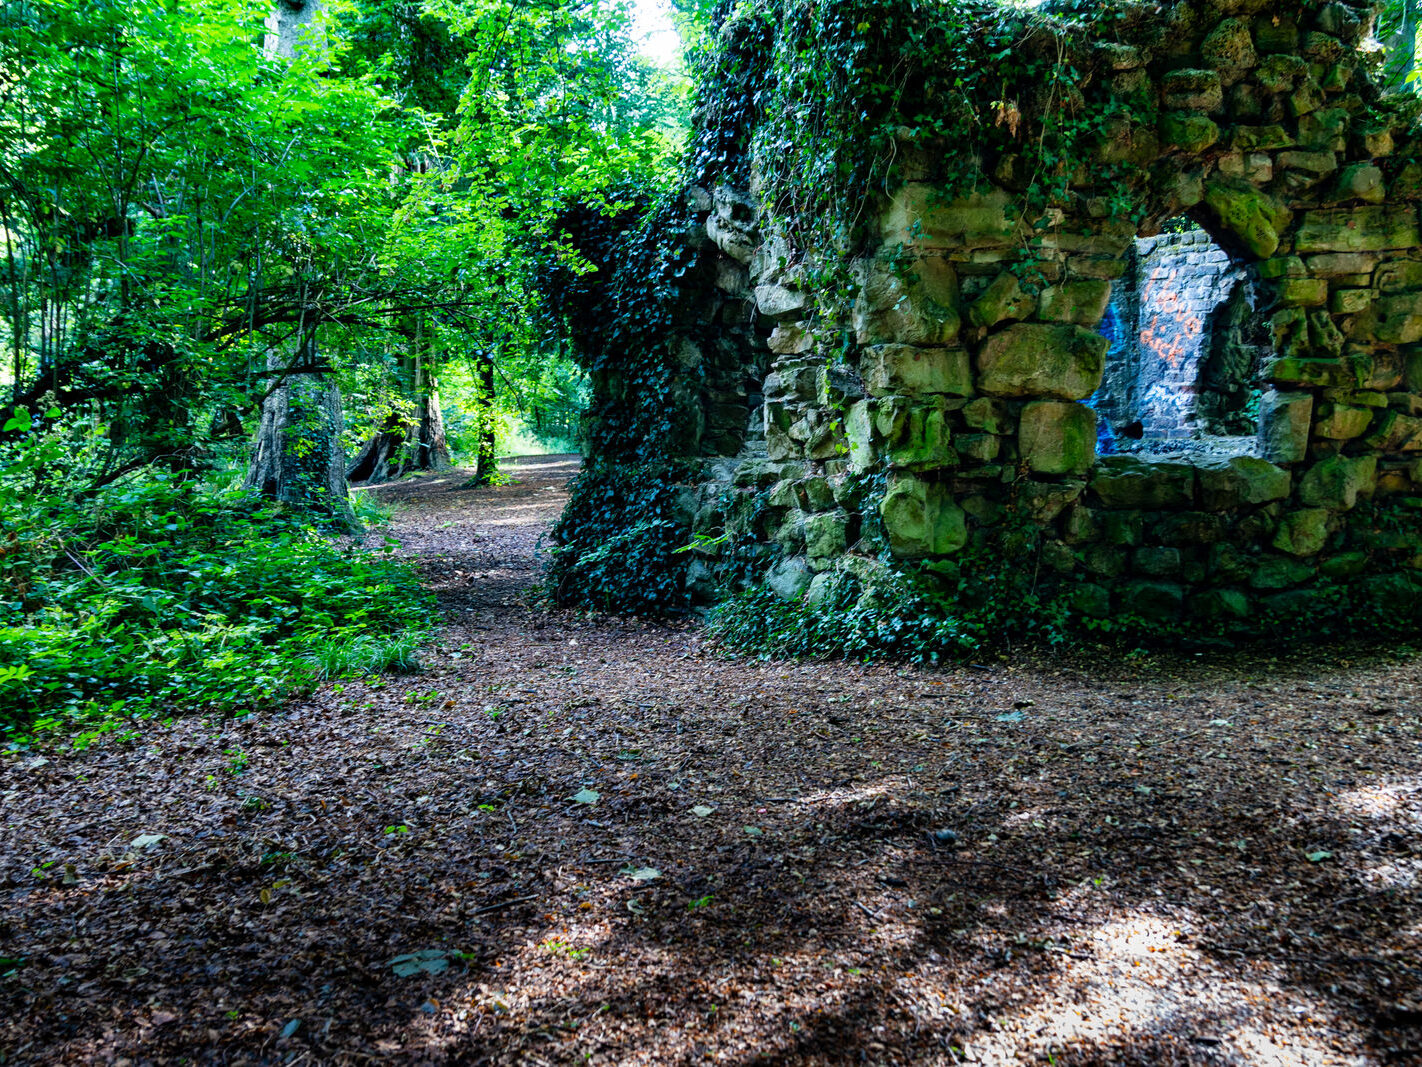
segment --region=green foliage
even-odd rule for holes
[[[1032,220],[1069,193],[1069,184],[1096,146],[1123,135],[1131,113],[1092,79],[1085,28],[1061,12],[1039,12],[990,0],[761,0],[730,8],[702,72],[692,173],[706,187],[724,179],[746,185],[750,160],[756,160],[764,198],[778,226],[801,252],[852,253],[865,238],[858,227],[877,213],[867,207],[875,196],[893,191],[914,158],[931,159],[946,198],[967,193],[992,180],[1021,193]],[[1093,8],[1091,35],[1108,36],[1129,11],[1129,4],[1103,4]],[[1118,165],[1095,165],[1094,177],[1109,187]],[[1129,104],[1144,119],[1152,117],[1155,101],[1144,98]],[[1080,86],[1101,97],[1089,104]]]
[[[676,515],[682,470],[662,464],[634,466],[597,462],[585,468],[571,484],[569,502],[552,534],[553,546],[547,580],[552,599],[559,604],[623,610],[648,615],[677,615],[691,606],[685,586],[687,555],[679,551],[689,540],[688,524]]]
[[[411,668],[417,636],[428,626],[429,602],[406,563],[334,543],[289,513],[261,506],[245,492],[220,489],[197,480],[159,473],[120,479],[92,494],[75,493],[75,481],[60,462],[74,427],[62,426],[6,446],[0,462],[0,732],[16,736],[32,730],[100,730],[131,719],[191,708],[238,710],[259,706],[319,677],[352,671]]]

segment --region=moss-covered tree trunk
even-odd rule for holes
[[[308,511],[351,529],[359,526],[348,499],[342,443],[343,417],[339,392],[327,369],[318,363],[314,337],[308,336],[300,345],[289,364],[281,350],[268,353],[268,370],[281,379],[264,401],[247,483],[266,498]]]

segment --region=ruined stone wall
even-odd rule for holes
[[[757,230],[722,208],[745,198],[733,189],[694,194],[713,257],[747,267],[745,313],[758,325],[745,360],[766,359],[762,457],[754,447],[707,465],[707,481],[688,489],[684,515],[706,539],[694,574],[707,590],[724,559],[761,560],[761,574],[783,595],[819,597],[838,573],[864,578],[910,563],[950,572],[965,548],[990,546],[1012,516],[1027,517],[1042,535],[1041,580],[1066,592],[1080,615],[1242,624],[1258,612],[1307,613],[1320,583],[1338,583],[1409,601],[1422,584],[1422,248],[1418,212],[1422,181],[1411,112],[1380,99],[1359,52],[1369,12],[1349,3],[1217,0],[1161,8],[1158,26],[1096,46],[1100,74],[1112,93],[1152,94],[1158,108],[1125,124],[1085,162],[1070,199],[1052,208],[1042,226],[1025,217],[1009,160],[1000,161],[973,196],[947,197],[932,152],[904,170],[909,178],[874,207],[875,240],[851,265],[857,284],[853,305],[827,312],[809,269],[814,253],[792,252],[763,218]],[[1097,412],[1084,402],[1101,390],[1109,342],[1097,332],[1137,240],[1184,211],[1260,279],[1247,324],[1266,341],[1253,454],[1100,455]],[[1203,335],[1207,290],[1236,280],[1242,268],[1205,253],[1215,280],[1176,282],[1166,265],[1141,280],[1139,330],[1158,338],[1174,405],[1185,405],[1202,380],[1199,358],[1170,346]],[[1139,161],[1141,213],[1131,218],[1107,207],[1122,191],[1093,186],[1093,169],[1120,160]],[[1183,435],[1199,427],[1147,393],[1139,399],[1162,435]]]

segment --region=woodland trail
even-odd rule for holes
[[[401,483],[382,492],[403,505],[391,528],[439,596],[446,622],[419,675],[334,684],[282,709],[235,720],[184,719],[76,754],[57,750],[0,763],[0,956],[25,961],[0,981],[0,1064],[158,1063],[845,1064],[1422,1064],[1422,656],[1410,651],[1314,651],[1312,658],[1005,659],[948,670],[731,660],[706,647],[696,627],[542,610],[527,593],[538,576],[537,542],[559,511],[576,459],[547,457],[510,464],[513,485],[461,491],[459,474]]]

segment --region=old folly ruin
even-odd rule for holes
[[[684,397],[677,448],[701,459],[702,480],[682,491],[682,518],[706,539],[688,580],[710,594],[727,558],[748,561],[784,596],[818,595],[837,573],[862,578],[911,562],[948,571],[967,545],[991,545],[994,531],[1016,514],[1041,530],[1041,580],[1061,586],[1080,615],[1242,621],[1260,612],[1305,612],[1320,585],[1343,583],[1382,599],[1411,595],[1422,554],[1422,248],[1418,212],[1422,181],[1412,109],[1375,87],[1368,50],[1371,11],[1354,3],[1205,0],[1171,5],[1123,4],[1132,14],[1091,42],[1092,29],[1057,15],[1056,32],[1088,39],[1083,108],[1146,98],[1150,106],[1117,109],[1066,187],[1039,210],[1011,152],[980,160],[974,191],[958,192],[952,146],[904,141],[895,185],[870,194],[859,241],[841,262],[856,284],[843,300],[816,286],[831,252],[794,246],[752,178],[688,192],[696,266],[677,290],[676,371]],[[1159,233],[1163,222],[1184,216],[1201,229]]]

